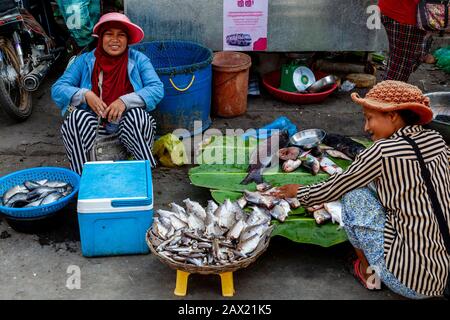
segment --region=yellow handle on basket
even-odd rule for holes
[[[191,80],[189,84],[186,88],[182,89],[178,88],[174,83],[170,77],[169,80],[172,86],[178,91],[183,92],[187,90],[191,87],[194,82],[195,78],[195,75],[193,75]]]

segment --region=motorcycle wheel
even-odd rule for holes
[[[10,117],[19,122],[26,120],[32,114],[32,98],[31,93],[23,89],[18,76],[13,83],[6,79],[0,78],[0,106]],[[5,66],[12,66],[16,71],[17,75],[21,74],[20,73],[19,59],[9,40],[4,39],[0,39],[0,49],[3,54],[4,60],[3,62]]]

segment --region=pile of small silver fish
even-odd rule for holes
[[[339,224],[340,228],[344,226],[342,219],[342,205],[341,201],[334,201],[332,202],[326,203],[319,205],[314,206],[307,208],[308,212],[312,213],[315,220],[318,225],[321,225],[325,223],[330,220],[334,223]]]
[[[301,166],[302,166],[309,170],[315,176],[321,169],[325,172],[331,175],[338,173],[342,173],[343,169],[336,165],[332,160],[327,157],[327,154],[341,157],[346,155],[337,154],[336,150],[329,149],[331,153],[324,152],[318,147],[305,151],[298,147],[289,147],[278,150],[278,157],[283,161],[282,170],[285,172],[292,172]]]
[[[35,181],[30,180],[26,181],[22,185],[17,185],[9,189],[3,194],[1,203],[3,206],[15,208],[25,208],[36,207],[52,203],[68,195],[72,192],[73,188],[69,183],[58,181],[50,181],[46,179]]]
[[[263,247],[271,233],[273,228],[270,224],[270,216],[266,210],[255,206],[250,213],[245,212],[238,203],[227,200],[219,206],[212,200],[208,201],[208,207],[204,208],[197,202],[187,199],[183,200],[185,207],[179,205],[175,203],[170,203],[170,210],[157,209],[151,230],[155,238],[152,243],[160,254],[173,261],[198,266],[222,266],[236,263],[243,259],[251,257]]]

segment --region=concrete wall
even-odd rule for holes
[[[366,25],[369,15],[366,11],[368,6],[377,2],[373,0],[269,0],[268,35],[268,51],[363,51],[375,51],[387,49],[387,41],[384,29],[374,30],[369,30]],[[222,50],[223,16],[223,1],[234,1],[232,0],[125,0],[125,12],[132,20],[143,28],[146,34],[145,41],[169,39],[189,40],[199,42],[215,50]]]

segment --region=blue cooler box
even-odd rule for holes
[[[150,161],[106,161],[104,162],[87,162],[84,166],[80,184],[77,207],[82,253],[85,257],[149,253],[145,238],[146,232],[151,227],[153,216],[153,194]]]

